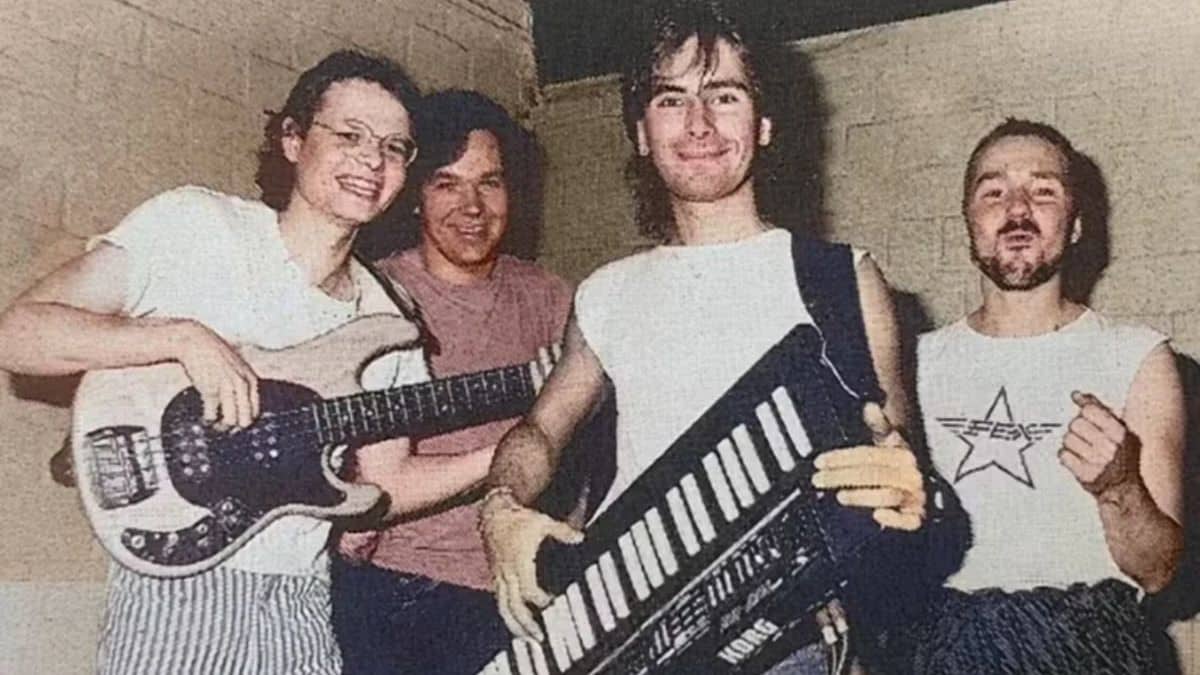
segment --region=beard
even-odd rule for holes
[[[1001,253],[995,252],[986,257],[979,251],[974,237],[972,237],[970,247],[971,258],[979,270],[1000,289],[1006,291],[1024,291],[1034,289],[1050,280],[1061,270],[1066,247],[1050,258],[1040,257],[1033,260],[1027,260],[1019,257],[1009,260],[1001,260]],[[1040,236],[1040,229],[1032,220],[1008,221],[997,233],[997,240],[1012,232],[1028,232],[1035,236]]]

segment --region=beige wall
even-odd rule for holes
[[[528,114],[536,88],[529,5],[523,0],[369,0],[341,3],[311,0],[7,0],[0,3],[0,195],[7,216],[0,220],[0,304],[5,304],[34,279],[81,250],[85,238],[110,227],[142,199],[178,184],[195,183],[254,197],[254,152],[262,135],[263,109],[279,106],[298,73],[335,48],[362,47],[402,61],[423,87],[477,87],[522,115]],[[62,398],[63,385],[21,381],[0,385],[0,514],[0,673],[86,673],[92,654],[105,559],[90,537],[72,491],[51,483],[46,463],[63,438],[68,423],[65,408],[30,399]]]
[[[917,295],[933,323],[940,324],[962,315],[978,301],[977,278],[968,258],[964,226],[958,211],[963,166],[974,142],[1008,114],[1053,122],[1100,165],[1109,188],[1111,262],[1093,297],[1093,305],[1116,316],[1142,321],[1175,336],[1179,350],[1200,358],[1200,35],[1200,4],[1191,0],[1019,0],[804,41],[797,48],[807,57],[825,112],[809,122],[823,129],[825,225],[831,237],[870,249],[897,289]],[[616,80],[609,78],[549,87],[534,120],[549,153],[544,261],[577,280],[603,261],[628,253],[641,243],[633,231],[630,202],[620,171],[630,150],[621,132]],[[1200,630],[1195,622],[1174,629],[1192,672],[1200,672]]]

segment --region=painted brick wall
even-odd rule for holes
[[[0,302],[5,304],[35,279],[82,250],[86,238],[109,228],[141,200],[176,185],[194,182],[237,194],[258,196],[252,179],[265,110],[280,105],[299,72],[336,48],[358,47],[388,55],[402,62],[423,88],[474,87],[490,94],[519,115],[528,115],[536,93],[530,10],[526,0],[363,0],[343,3],[309,0],[8,0],[0,3],[0,196],[6,215],[0,222]],[[88,533],[73,491],[51,483],[46,463],[65,436],[68,415],[62,403],[70,384],[0,378],[0,470],[4,487],[0,495],[0,673],[76,673],[90,670],[105,558]]]
[[[1189,0],[1019,0],[808,40],[795,45],[808,63],[798,71],[820,95],[819,114],[802,122],[821,127],[824,160],[819,190],[827,235],[870,249],[898,290],[916,296],[929,320],[939,325],[962,315],[978,302],[978,279],[969,259],[959,204],[963,167],[975,141],[1006,116],[1023,116],[1054,123],[1098,164],[1106,180],[1110,205],[1110,262],[1092,297],[1092,305],[1117,317],[1141,321],[1173,335],[1178,349],[1196,359],[1200,353],[1200,180],[1200,3]],[[534,121],[549,154],[544,261],[567,276],[579,279],[600,264],[642,246],[630,220],[631,202],[620,172],[631,149],[622,136],[616,79],[606,78],[549,87]],[[1200,629],[1194,620],[1172,629],[1190,672],[1200,673]]]

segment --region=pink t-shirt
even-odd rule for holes
[[[501,256],[489,280],[459,287],[434,277],[425,270],[418,250],[410,249],[380,262],[378,266],[416,299],[431,332],[440,344],[440,352],[431,355],[432,374],[438,378],[531,361],[536,358],[538,349],[561,340],[572,300],[572,290],[564,280],[532,264],[509,256]],[[476,526],[478,511],[477,502],[448,507],[427,517],[395,525],[381,533],[369,561],[376,566],[423,575],[445,582],[491,590],[492,582]],[[421,441],[415,451],[421,454],[457,454],[494,444],[517,420],[511,419],[469,428]]]

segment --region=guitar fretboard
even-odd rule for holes
[[[309,406],[318,437],[323,444],[360,443],[402,436],[428,436],[475,424],[516,416],[526,411],[537,393],[530,363],[382,390],[366,392],[318,401]]]

